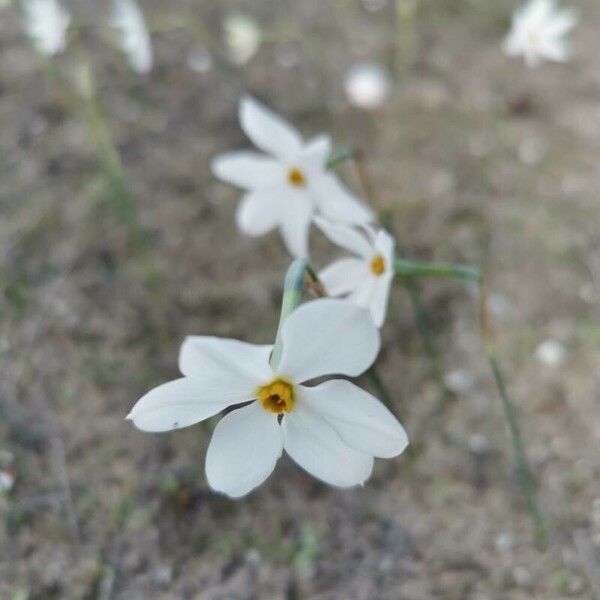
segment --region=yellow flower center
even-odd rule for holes
[[[293,167],[288,172],[287,177],[288,181],[292,186],[297,187],[306,187],[306,178],[304,174],[299,168]]]
[[[258,388],[258,398],[262,406],[266,410],[277,414],[281,414],[292,411],[296,402],[295,397],[295,393],[293,385],[281,379],[277,379],[269,384]]]
[[[371,262],[371,270],[375,275],[379,276],[383,274],[385,270],[385,261],[382,255],[376,255]]]

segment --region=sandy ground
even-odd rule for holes
[[[12,492],[0,496],[0,599],[254,599],[469,600],[594,598],[593,579],[600,569],[600,417],[598,361],[600,354],[600,246],[598,208],[600,129],[600,5],[592,0],[577,2],[584,17],[574,36],[575,58],[569,66],[549,65],[532,72],[499,52],[512,7],[484,0],[423,1],[414,68],[406,70],[395,58],[393,3],[371,13],[356,2],[268,2],[243,4],[278,42],[268,42],[242,71],[218,57],[211,71],[196,74],[186,66],[186,54],[197,42],[190,31],[164,31],[155,35],[157,66],[148,78],[133,76],[93,33],[86,38],[151,252],[144,261],[110,201],[88,133],[21,35],[13,8],[0,8],[0,364],[0,467],[16,474]],[[249,90],[287,116],[307,135],[329,129],[340,147],[359,147],[365,152],[377,209],[390,214],[405,256],[485,265],[490,279],[490,308],[496,320],[498,354],[519,411],[542,505],[551,522],[551,543],[545,554],[535,549],[531,524],[518,489],[502,408],[479,342],[476,290],[455,281],[423,281],[422,294],[444,374],[457,391],[448,406],[431,417],[440,397],[434,370],[423,349],[406,289],[400,282],[394,290],[379,366],[418,454],[376,464],[374,476],[364,488],[341,492],[321,485],[284,458],[266,484],[241,502],[211,494],[203,477],[203,460],[210,433],[200,426],[162,436],[139,433],[123,417],[147,389],[176,375],[177,348],[186,334],[213,334],[264,343],[274,338],[282,279],[289,260],[276,234],[254,240],[237,234],[233,216],[239,193],[213,179],[207,166],[214,153],[247,144],[236,123],[235,108],[241,90]],[[384,109],[368,115],[349,106],[343,94],[343,73],[356,59],[373,58],[398,71],[394,97]],[[221,17],[240,3],[180,2],[143,4],[153,21],[172,13],[202,18],[217,44]],[[536,359],[535,348],[547,338],[564,344],[566,359],[553,367]],[[335,251],[315,234],[315,264],[324,265]],[[355,191],[361,187],[349,164],[339,170]],[[76,56],[68,53],[57,62],[63,73],[73,68]]]

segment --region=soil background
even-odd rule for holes
[[[23,36],[16,8],[3,1],[0,13],[0,468],[15,474],[14,488],[0,497],[0,598],[12,600],[80,599],[493,600],[593,598],[600,568],[600,372],[600,213],[598,208],[600,132],[600,2],[576,1],[582,20],[573,34],[574,58],[570,63],[531,70],[500,52],[515,3],[486,0],[421,0],[413,47],[392,1],[219,1],[142,2],[153,31],[157,65],[147,77],[133,75],[96,26],[82,29],[77,44],[53,62],[58,71],[72,77],[84,50],[94,66],[100,100],[119,148],[148,249],[141,250],[115,203],[84,121]],[[136,400],[151,387],[177,376],[177,349],[187,334],[209,334],[268,344],[275,334],[283,279],[289,260],[277,233],[253,240],[238,233],[233,216],[240,192],[213,179],[208,166],[215,153],[249,145],[237,123],[236,104],[244,90],[257,96],[292,122],[307,136],[330,131],[338,147],[363,150],[373,205],[392,222],[404,257],[484,265],[488,278],[488,307],[495,322],[497,353],[517,408],[543,508],[552,526],[548,551],[539,552],[519,489],[503,412],[479,336],[477,288],[455,280],[421,280],[419,292],[439,358],[432,362],[423,347],[406,284],[395,285],[378,366],[412,442],[413,453],[377,463],[373,477],[363,488],[343,491],[321,485],[283,457],[267,482],[244,500],[234,502],[210,492],[202,472],[210,428],[197,426],[161,436],[140,433],[123,419]],[[344,94],[344,74],[358,60],[380,61],[394,76],[391,101],[374,113],[352,108]],[[237,9],[255,18],[267,36],[258,53],[241,69],[226,58],[221,34],[223,18]],[[70,3],[79,23],[102,25],[105,3]],[[314,232],[312,262],[325,266],[338,252]],[[536,348],[547,339],[565,351],[553,365],[540,360]],[[367,195],[351,162],[338,169],[352,190]],[[213,66],[201,72],[188,67],[189,52],[203,58],[209,48]],[[440,404],[440,380],[448,387]]]

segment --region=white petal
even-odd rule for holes
[[[239,111],[239,117],[242,129],[254,144],[260,149],[285,161],[292,161],[296,159],[302,148],[302,139],[297,130],[276,114],[250,96],[245,96],[240,100]]]
[[[282,435],[276,414],[265,410],[255,401],[250,405],[233,411],[227,415],[217,424],[207,451],[205,468],[207,480],[211,488],[234,498],[238,498],[248,493],[259,485],[271,474],[282,451]]]
[[[375,241],[375,248],[377,252],[383,256],[386,270],[393,270],[393,265],[395,249],[395,238],[386,231],[382,229],[378,231]]]
[[[309,175],[314,174],[320,175],[326,167],[327,160],[331,154],[332,150],[332,144],[330,135],[322,134],[313,138],[306,143],[298,159],[298,166],[302,169],[306,171]]]
[[[282,427],[284,439],[284,449],[295,462],[310,474],[328,484],[340,487],[349,487],[362,484],[368,479],[371,473],[373,464],[373,458],[348,446],[325,420],[305,406],[298,404],[292,412],[285,416],[282,422]]]
[[[37,50],[47,55],[54,55],[64,50],[66,46],[66,32],[71,21],[71,14],[56,0],[24,0],[22,4],[23,10],[25,31],[31,39]]]
[[[119,35],[118,40],[120,47],[125,54],[132,68],[138,73],[145,74],[151,70],[153,63],[153,53],[150,35],[147,28],[143,14],[135,0],[114,0],[111,18],[111,23],[117,30]]]
[[[292,313],[284,323],[282,332],[283,348],[282,359],[276,371],[298,383],[323,375],[338,374],[357,376],[366,370],[374,361],[380,348],[380,335],[367,312],[345,300],[327,299],[320,299],[303,304]]]
[[[319,274],[319,278],[326,290],[328,295],[333,296],[340,296],[351,292],[369,275],[368,266],[363,260],[355,258],[343,258],[332,263],[322,270]]]
[[[239,228],[243,233],[253,236],[260,236],[270,231],[280,224],[284,213],[284,204],[289,196],[287,187],[283,186],[253,191],[246,194],[241,200],[236,212],[236,221]]]
[[[559,62],[566,62],[570,56],[569,48],[565,40],[559,39],[561,40],[548,40],[545,44],[540,45],[539,52],[545,59]]]
[[[315,217],[315,223],[321,230],[327,238],[335,244],[365,259],[369,259],[373,256],[374,252],[373,248],[366,237],[358,231],[350,226],[328,221],[320,217]]]
[[[156,387],[141,398],[134,406],[127,418],[131,420],[138,429],[150,432],[163,432],[186,427],[199,422],[216,414],[231,404],[248,400],[252,398],[252,390],[246,390],[246,394],[242,393],[235,399],[223,389],[223,395],[218,394],[220,390],[205,385],[202,381],[189,378],[181,378]]]
[[[272,346],[268,345],[254,345],[232,339],[203,336],[188,336],[181,347],[179,358],[179,369],[185,376],[201,381],[215,389],[222,387],[221,396],[230,394],[236,397],[250,390],[254,391],[259,385],[263,384],[273,376],[269,363]],[[252,396],[243,399],[249,400]]]
[[[355,289],[348,298],[356,306],[369,311],[371,306],[377,284],[378,277],[371,273],[355,288]]]
[[[503,45],[503,52],[509,56],[514,56],[519,55],[522,51],[522,46],[521,41],[517,35],[513,32],[510,32],[505,39]]]
[[[283,165],[276,160],[255,152],[247,151],[233,151],[215,157],[211,164],[212,173],[218,178],[231,184],[244,189],[255,190],[268,187],[284,181],[285,173]]]
[[[283,214],[280,225],[283,239],[290,254],[295,257],[305,258],[309,255],[308,245],[310,224],[313,213],[313,206],[309,197],[303,192],[290,189],[282,200],[283,204]]]
[[[555,36],[559,37],[567,34],[577,23],[579,19],[578,11],[574,9],[564,9],[557,13],[549,24],[546,29],[546,34],[550,36]]]
[[[377,457],[389,458],[398,455],[406,448],[408,441],[405,431],[392,413],[377,399],[351,382],[344,380],[332,380],[312,388],[299,386],[299,401],[326,420],[346,444],[358,451]]]
[[[391,286],[393,279],[393,273],[387,273],[377,277],[372,293],[369,309],[374,323],[377,327],[381,327],[383,325],[387,311]]]
[[[311,183],[311,191],[317,204],[317,208],[324,217],[334,222],[353,224],[361,224],[370,222],[374,220],[375,216],[372,210],[365,204],[349,192],[339,181],[334,175],[326,173]]]

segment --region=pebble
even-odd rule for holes
[[[535,351],[535,356],[539,362],[549,366],[557,366],[563,363],[567,356],[567,351],[564,345],[557,340],[552,339],[548,339],[538,345]]]
[[[352,66],[345,76],[344,86],[347,97],[351,104],[357,107],[367,110],[374,110],[382,107],[389,99],[392,89],[391,77],[386,69],[377,63],[359,63]]]
[[[6,493],[10,492],[14,484],[15,478],[13,474],[10,471],[2,470],[0,472],[0,493]]]
[[[513,579],[516,585],[520,587],[527,588],[532,585],[533,581],[532,575],[528,569],[522,566],[518,566],[513,569]]]
[[[446,387],[451,391],[457,394],[464,394],[471,390],[473,386],[473,380],[471,376],[467,371],[461,369],[457,369],[447,373],[444,379]]]
[[[202,46],[196,46],[189,50],[187,57],[187,66],[193,71],[197,73],[206,73],[210,71],[213,65],[213,60],[212,55],[209,50]]]

